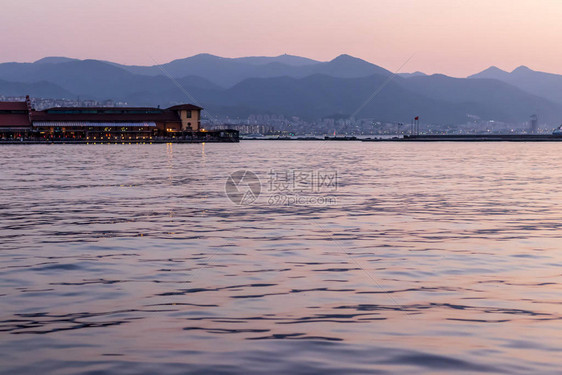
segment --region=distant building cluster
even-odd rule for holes
[[[234,129],[245,135],[251,134],[272,135],[407,135],[412,133],[412,127],[410,123],[382,121],[375,118],[352,118],[342,115],[337,115],[316,120],[307,120],[294,116],[286,116],[282,114],[252,114],[247,117],[213,116],[208,115],[201,120],[201,127],[208,130]],[[523,134],[550,134],[553,130],[540,122],[536,115],[531,116],[529,121],[516,124],[481,119],[475,115],[467,114],[466,123],[448,125],[424,123],[422,117],[419,130],[421,134],[504,134],[508,133]],[[114,108],[128,107],[128,103],[109,99],[102,101],[86,99],[65,99],[31,98],[31,106],[38,111],[54,108],[74,107],[87,108]],[[0,96],[0,102],[24,102],[26,97]]]
[[[298,117],[286,117],[282,115],[251,115],[246,118],[218,117],[210,119],[203,119],[203,127],[209,129],[238,129],[240,134],[283,135],[408,135],[413,133],[412,123],[380,121],[374,118],[355,119],[342,116],[325,118],[313,121],[304,120]],[[529,121],[514,124],[491,120],[485,120],[473,115],[468,115],[465,124],[433,124],[420,121],[419,134],[550,134],[553,130],[545,124],[541,125],[535,115]]]
[[[248,135],[249,134],[274,135],[278,133],[273,125],[260,125],[238,124],[223,124],[219,125],[214,125],[209,129],[218,130],[232,129],[238,131],[242,134]]]
[[[128,107],[128,102],[116,101],[110,99],[102,101],[76,98],[78,99],[55,99],[49,98],[31,97],[31,103],[34,109],[39,110],[43,110],[48,108],[61,107]],[[21,102],[26,100],[26,96],[6,96],[0,95],[0,101],[5,102]]]

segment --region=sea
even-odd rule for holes
[[[0,184],[0,373],[5,374],[487,374],[562,374],[562,143],[435,142],[259,141],[227,144],[1,145]]]

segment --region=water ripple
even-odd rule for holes
[[[562,162],[557,144],[393,144],[333,142],[311,153],[311,142],[244,142],[238,145],[171,145],[11,146],[4,149],[0,172],[0,373],[99,373],[240,374],[283,373],[300,374],[493,373],[512,374],[557,374],[562,366],[561,315],[562,287],[560,236],[562,229]],[[268,202],[268,172],[286,169],[338,171],[338,189],[320,195],[336,197],[337,205],[273,205]],[[262,196],[251,206],[235,206],[224,195],[226,176],[239,169],[252,169],[262,180]]]

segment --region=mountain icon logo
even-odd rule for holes
[[[261,182],[258,176],[254,172],[247,170],[239,170],[230,174],[227,179],[225,185],[225,192],[230,201],[237,205],[249,205],[255,202],[258,198],[261,192]]]

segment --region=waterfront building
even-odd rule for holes
[[[191,104],[183,104],[163,109],[151,107],[56,107],[38,111],[32,109],[31,102],[28,96],[25,102],[0,102],[0,139],[20,139],[41,141],[56,140],[101,142],[138,141],[148,141],[159,138],[194,140],[202,140],[213,138],[228,140],[227,138],[237,138],[238,132],[225,130],[221,132],[206,132],[200,128],[201,107]]]
[[[31,122],[29,114],[28,102],[0,102],[0,139],[14,137],[26,137],[31,130]]]

